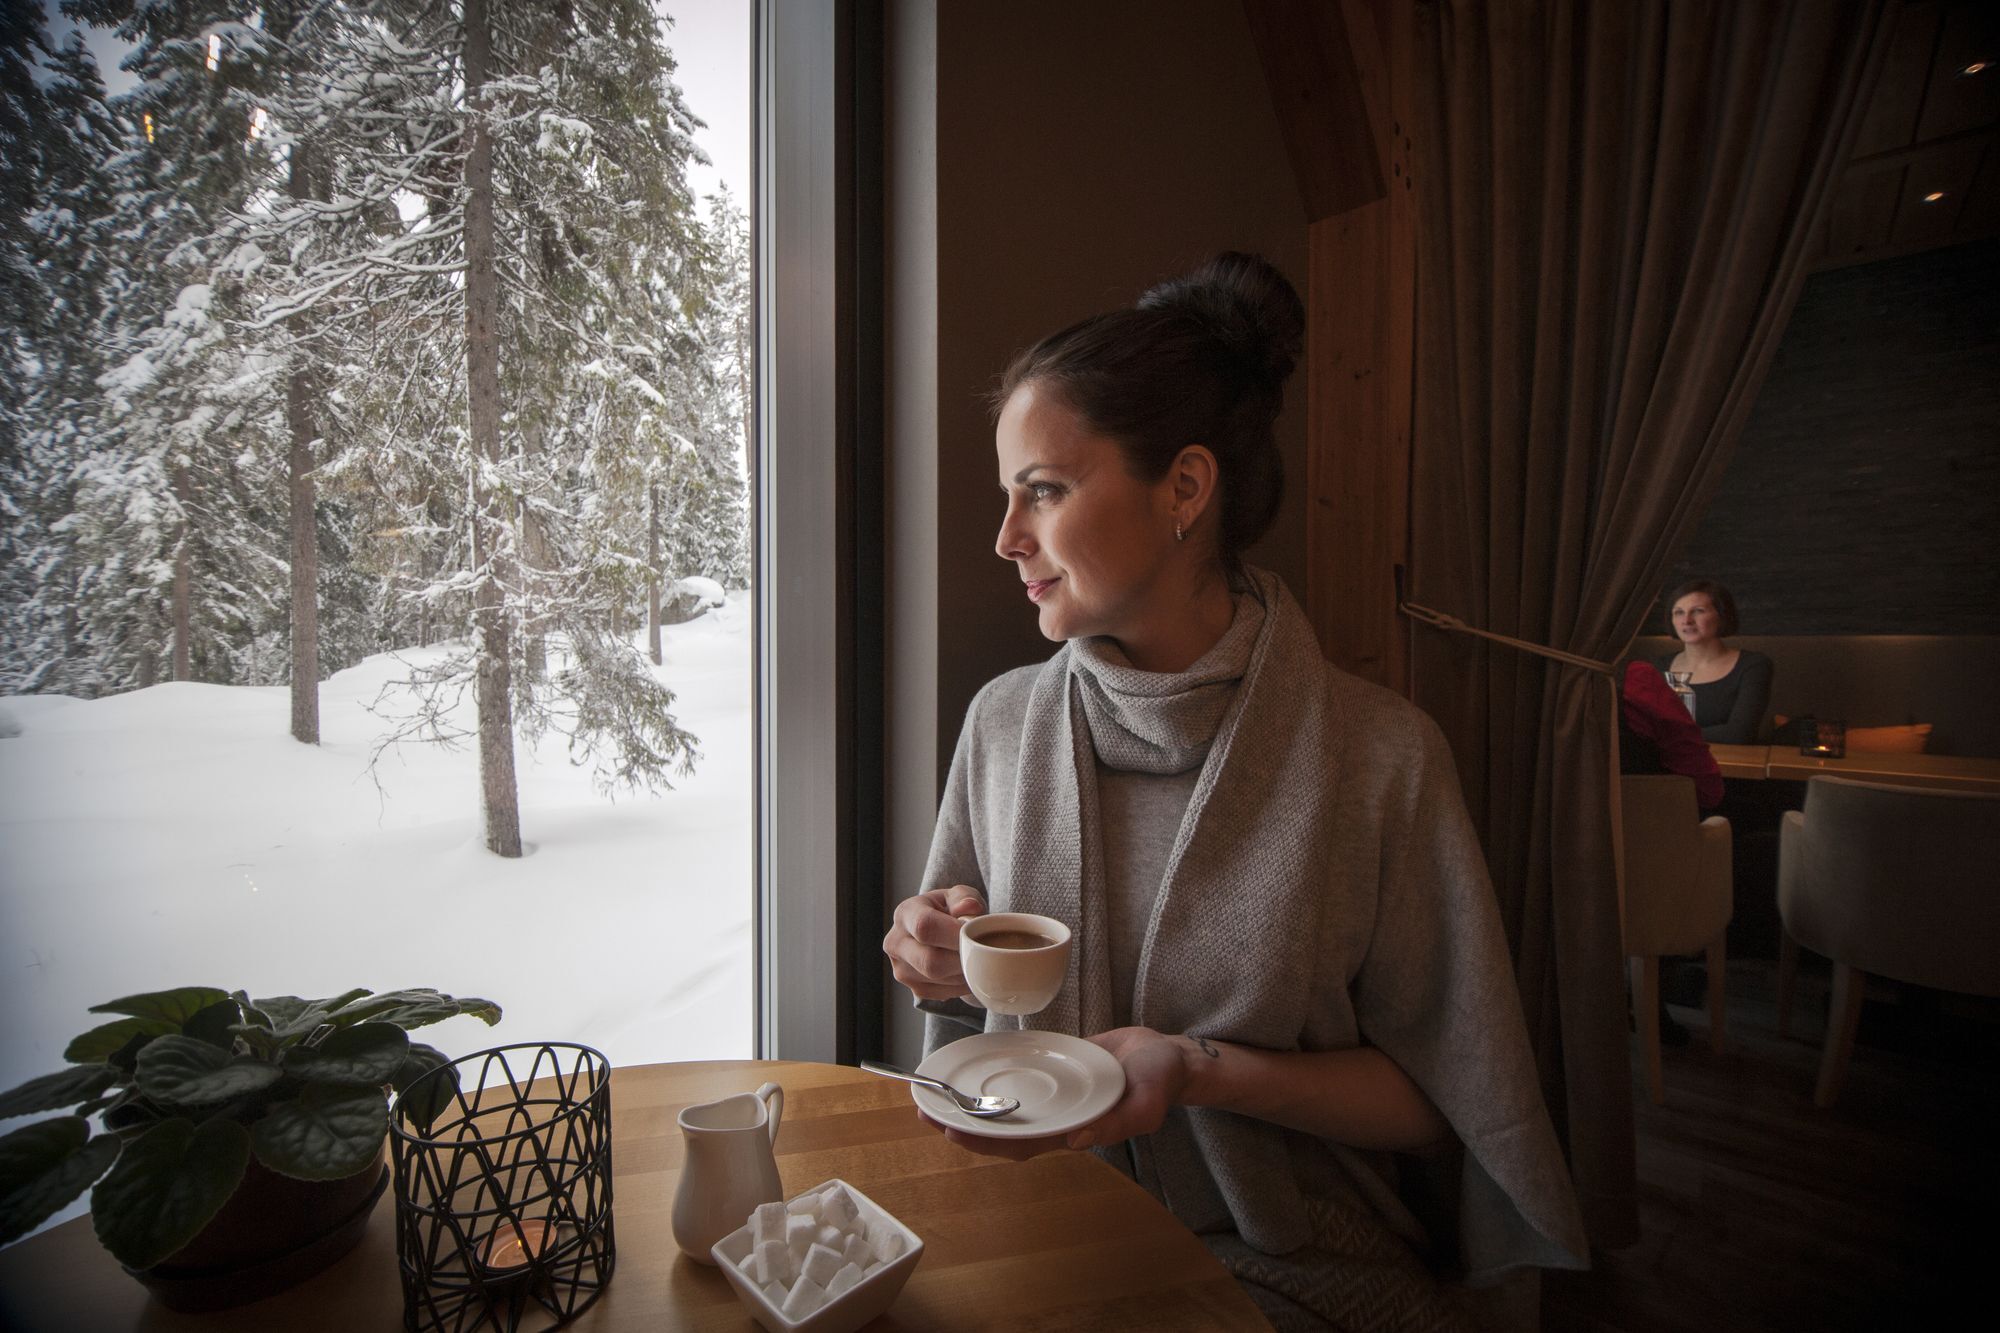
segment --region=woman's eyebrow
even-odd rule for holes
[[[1015,484],[1024,483],[1032,473],[1051,466],[1043,462],[1032,462],[1015,474],[1013,480]]]

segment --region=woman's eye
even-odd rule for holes
[[[1038,482],[1030,486],[1030,493],[1037,502],[1041,502],[1059,498],[1061,494],[1060,488],[1050,483]]]

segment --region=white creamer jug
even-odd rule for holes
[[[782,1200],[783,1192],[773,1149],[783,1112],[783,1088],[769,1081],[756,1090],[685,1108],[677,1118],[685,1141],[685,1158],[672,1212],[672,1233],[685,1254],[703,1264],[715,1264],[709,1249],[715,1242],[746,1223],[757,1204]]]

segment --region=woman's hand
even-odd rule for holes
[[[1147,1027],[1131,1026],[1095,1035],[1089,1039],[1117,1058],[1125,1074],[1125,1091],[1112,1109],[1088,1125],[1067,1135],[1068,1147],[1078,1149],[1100,1146],[1155,1132],[1161,1127],[1168,1112],[1182,1101],[1190,1076],[1184,1056],[1187,1038],[1169,1036]]]
[[[883,940],[883,950],[892,963],[892,975],[918,998],[935,1000],[959,998],[970,994],[959,965],[958,940],[963,919],[985,914],[986,902],[976,890],[964,884],[929,890],[899,902],[894,911],[891,928]]]
[[[1180,1102],[1190,1076],[1181,1049],[1188,1039],[1171,1037],[1149,1028],[1135,1026],[1112,1030],[1089,1038],[1118,1059],[1125,1076],[1125,1090],[1113,1108],[1090,1124],[1068,1134],[1026,1139],[1004,1139],[977,1135],[924,1118],[960,1146],[981,1154],[1012,1160],[1024,1160],[1059,1148],[1079,1149],[1115,1143],[1158,1130],[1169,1110]]]

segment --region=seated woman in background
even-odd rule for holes
[[[1643,661],[1628,663],[1621,688],[1620,731],[1620,771],[1629,774],[1680,774],[1694,780],[1700,812],[1706,816],[1722,804],[1724,785],[1720,769],[1703,736],[1677,694],[1666,683],[1659,671]]]
[[[1769,703],[1773,673],[1771,659],[1759,653],[1729,647],[1725,640],[1739,630],[1735,604],[1726,587],[1709,580],[1692,580],[1675,589],[1670,598],[1670,629],[1682,644],[1679,652],[1661,657],[1654,663],[1661,672],[1678,671],[1691,673],[1696,702],[1695,720],[1706,742],[1728,744],[1753,744],[1759,740]]]

